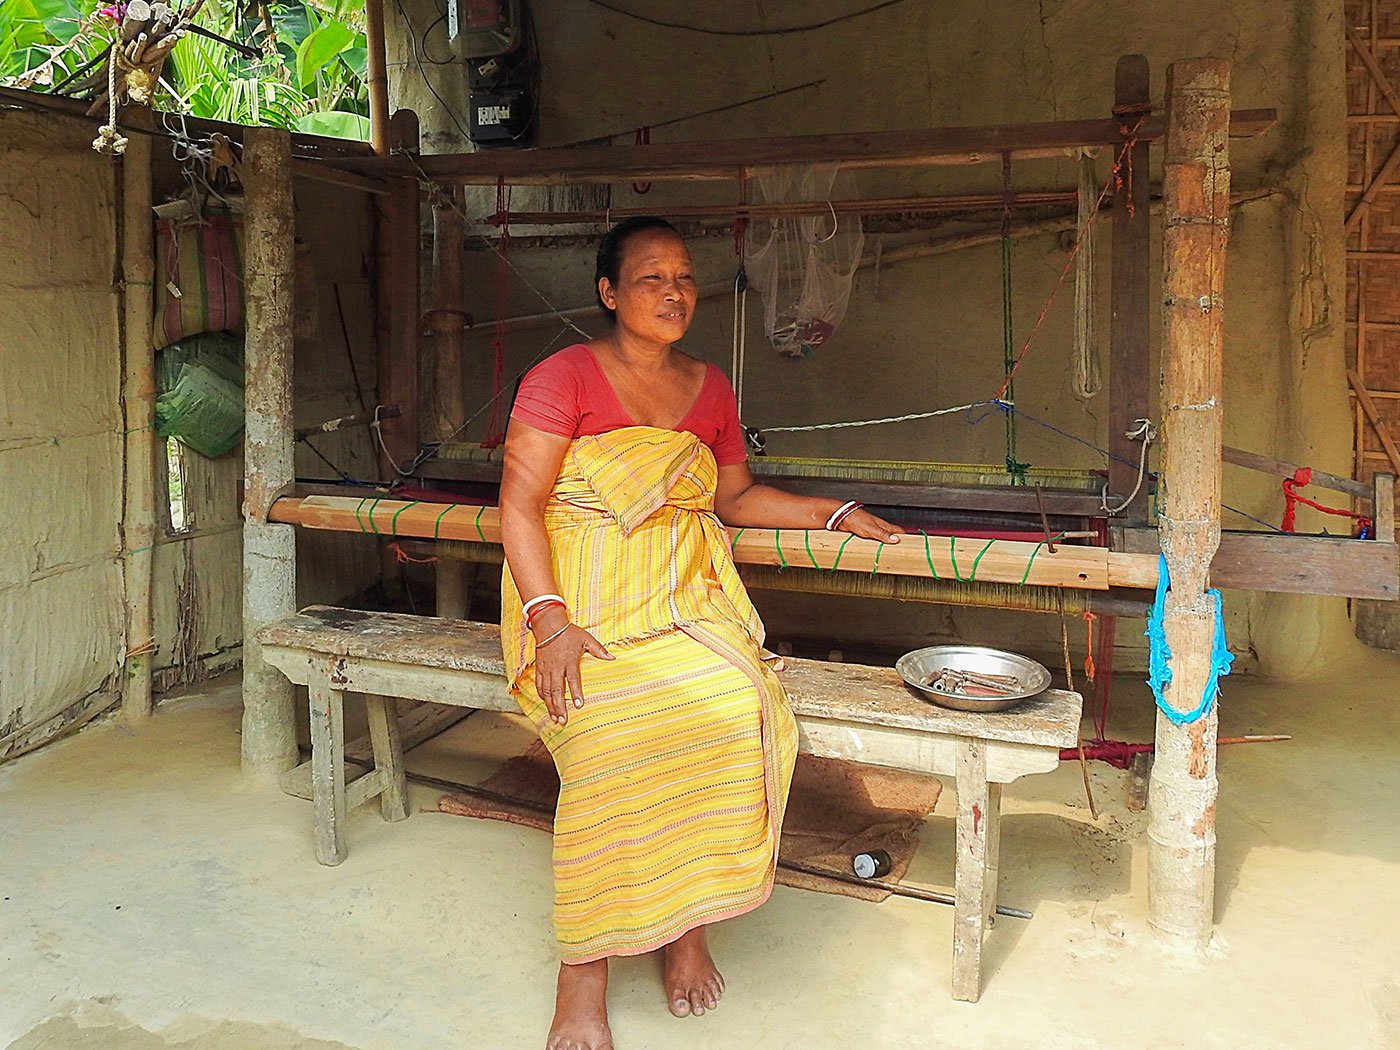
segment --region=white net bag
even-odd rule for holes
[[[828,213],[755,219],[749,229],[743,262],[751,284],[759,289],[763,299],[765,330],[772,345],[782,355],[800,359],[827,342],[846,314],[853,277],[863,251],[864,235],[859,217],[852,214],[838,216],[833,208]],[[830,202],[837,177],[837,165],[805,166],[762,170],[754,176],[756,203]]]

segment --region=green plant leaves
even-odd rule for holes
[[[363,141],[369,139],[369,122],[367,118],[358,114],[339,111],[319,111],[305,114],[296,120],[296,130],[307,133]]]
[[[342,22],[329,19],[298,44],[296,55],[296,79],[301,88],[305,90],[311,86],[320,72],[354,43],[355,33]]]

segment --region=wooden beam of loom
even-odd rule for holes
[[[839,163],[844,169],[891,168],[986,163],[1010,155],[1013,160],[1064,156],[1069,150],[1122,144],[1121,121],[1110,118],[1026,124],[673,143],[638,146],[563,147],[437,155],[337,158],[331,162],[338,168],[376,177],[420,177],[443,183],[493,185],[501,178],[514,185],[718,179],[731,180],[752,169],[784,164]],[[1248,138],[1261,134],[1276,124],[1276,109],[1239,110],[1231,114],[1230,135]],[[1154,115],[1139,130],[1138,139],[1155,142],[1165,135],[1165,118]]]
[[[1059,545],[1053,555],[1037,543],[940,537],[907,536],[898,544],[887,544],[823,530],[779,530],[739,529],[730,532],[735,559],[739,563],[801,567],[958,580],[1106,590],[1112,585],[1155,586],[1156,556],[1114,554],[1103,548]],[[384,536],[500,543],[500,514],[496,507],[414,502],[387,499],[311,496],[281,499],[275,504],[271,520],[316,529],[355,532]]]

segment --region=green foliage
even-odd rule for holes
[[[158,108],[241,124],[276,126],[350,138],[368,138],[363,0],[268,0],[269,25],[259,16],[240,16],[237,0],[207,0],[196,20],[203,28],[259,49],[258,58],[246,58],[218,41],[188,33],[173,50],[164,75],[170,90],[158,99]],[[110,46],[112,21],[99,12],[106,0],[0,0],[0,84],[42,87],[56,83]]]

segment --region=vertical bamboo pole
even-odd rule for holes
[[[367,55],[367,90],[369,105],[371,144],[373,152],[379,156],[389,153],[389,113],[386,48],[383,0],[365,0]],[[413,27],[409,26],[405,29],[411,36]]]
[[[1109,402],[1108,445],[1113,456],[1108,465],[1109,492],[1123,499],[1137,483],[1136,464],[1141,445],[1127,436],[1136,419],[1149,417],[1150,321],[1149,283],[1151,227],[1149,149],[1147,142],[1135,139],[1123,160],[1124,174],[1113,196],[1110,292]],[[1120,57],[1116,66],[1114,115],[1129,132],[1151,113],[1149,64],[1145,56],[1138,54]],[[1125,525],[1141,525],[1147,522],[1148,486],[1144,484],[1118,520]]]
[[[434,386],[434,426],[438,441],[453,437],[465,421],[467,413],[463,368],[465,307],[463,281],[463,255],[464,227],[459,188],[449,187],[438,190],[433,201],[434,254],[433,259],[434,310],[432,315]],[[439,617],[466,619],[470,601],[468,587],[469,563],[452,559],[441,559],[436,564],[436,612]]]
[[[126,613],[126,655],[123,688],[123,714],[136,719],[152,711],[152,666],[155,654],[152,600],[154,555],[156,536],[156,437],[154,432],[155,368],[152,335],[154,253],[152,204],[151,137],[132,134],[121,162],[122,196],[121,232],[122,332],[124,364],[123,407],[125,438],[123,510],[123,573]],[[132,118],[149,124],[149,111],[142,109]]]
[[[279,491],[294,480],[293,372],[294,207],[291,168],[291,140],[288,132],[269,128],[249,128],[245,134],[243,176],[246,204],[245,300],[246,304],[245,376],[245,456],[243,629],[244,633],[242,749],[243,769],[257,773],[278,773],[295,765],[297,754],[292,683],[263,659],[255,634],[266,623],[295,612],[295,531],[291,526],[268,523],[267,514]]]
[[[1174,63],[1168,70],[1168,127],[1164,158],[1163,307],[1164,326],[1162,392],[1165,494],[1160,522],[1161,544],[1172,577],[1164,615],[1166,640],[1171,650],[1172,679],[1164,700],[1178,711],[1193,711],[1201,701],[1209,673],[1215,623],[1214,604],[1205,593],[1211,561],[1219,545],[1222,437],[1223,288],[1228,234],[1230,174],[1228,165],[1229,63],[1218,59],[1192,59]],[[1179,727],[1159,711],[1149,801],[1149,924],[1163,938],[1189,947],[1204,948],[1212,933],[1214,897],[1217,715],[1215,709],[1197,721]]]

